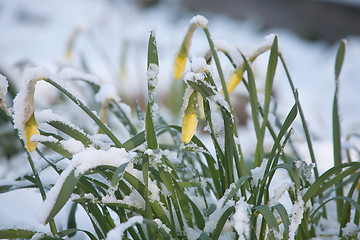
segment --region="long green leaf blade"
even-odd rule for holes
[[[341,151],[341,133],[339,115],[338,102],[339,80],[339,75],[341,71],[345,53],[345,41],[343,40],[340,44],[337,53],[335,65],[335,88],[333,104],[333,111],[332,115],[333,125],[333,141],[334,163],[335,166],[341,164],[342,160]],[[336,202],[338,218],[338,221],[341,221],[341,217],[343,208],[343,202],[340,198]],[[336,196],[342,196],[344,195],[343,191],[344,190],[340,187],[336,189]]]
[[[56,200],[49,213],[45,216],[44,223],[48,223],[49,221],[55,217],[55,216],[62,208],[66,203],[70,197],[73,192],[74,188],[75,188],[78,181],[78,179],[75,175],[75,169],[72,169],[68,175],[66,176],[62,185],[58,192],[56,194]],[[48,203],[51,204],[51,202]]]

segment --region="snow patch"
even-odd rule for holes
[[[143,221],[143,217],[141,216],[136,216],[129,218],[127,222],[121,224],[110,231],[109,232],[106,239],[109,240],[122,240],[123,235],[126,229],[130,227],[135,224],[140,223],[140,225]]]

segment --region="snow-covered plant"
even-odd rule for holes
[[[50,232],[40,232],[27,227],[0,228],[0,238],[47,239],[63,239],[74,238],[81,232],[90,239],[262,239],[303,239],[320,238],[326,235],[324,221],[330,217],[327,202],[336,201],[338,230],[333,236],[348,239],[356,239],[359,232],[360,210],[358,188],[360,162],[343,162],[338,107],[338,83],[345,52],[345,42],[341,41],[336,59],[335,70],[336,87],[333,108],[334,156],[334,166],[319,176],[310,135],[297,93],[282,55],[278,47],[278,36],[272,35],[268,41],[251,55],[246,56],[237,49],[231,49],[214,44],[207,27],[207,19],[197,15],[191,20],[189,29],[176,57],[174,69],[174,78],[183,80],[186,85],[183,106],[183,117],[182,126],[169,124],[159,113],[155,95],[159,66],[157,46],[154,32],[150,32],[147,67],[148,99],[145,117],[139,106],[134,107],[133,112],[127,111],[111,86],[91,80],[84,75],[73,77],[81,80],[90,86],[93,98],[99,104],[94,106],[95,111],[86,104],[84,99],[77,98],[67,87],[64,76],[51,74],[43,69],[32,69],[27,76],[27,84],[16,97],[12,108],[8,109],[5,103],[7,82],[1,76],[0,103],[1,109],[17,131],[32,170],[32,175],[20,176],[15,182],[0,184],[1,193],[26,187],[39,188],[43,201],[37,217],[40,223],[49,224]],[[253,129],[256,139],[252,154],[244,155],[230,96],[239,84],[243,84],[249,99]],[[284,117],[280,117],[269,108],[276,100],[272,96],[276,70],[280,67],[284,69],[294,97],[293,105]],[[66,108],[48,109],[38,112],[34,103],[35,84],[39,79],[55,87],[65,97],[76,105],[66,102]],[[197,27],[201,27],[207,38],[209,50],[205,57],[193,59],[190,73],[184,73],[190,50],[191,39]],[[259,96],[251,63],[266,51],[270,51],[263,97]],[[297,154],[296,143],[292,138],[292,126],[297,117],[301,121],[312,163],[307,163]],[[79,206],[85,210],[93,226],[89,229],[78,229],[76,210]],[[234,67],[226,81],[218,53],[224,53]],[[67,226],[57,223],[55,217],[66,205],[70,205]],[[55,184],[46,184],[40,177],[41,172],[51,170],[58,176]],[[80,108],[85,115],[80,122],[66,118],[71,108]],[[284,182],[274,190],[270,189],[280,169],[287,173]],[[201,120],[210,135],[196,134],[197,125]],[[33,160],[36,153],[44,163],[41,167],[36,167]],[[265,137],[270,137],[272,144],[265,146]],[[275,115],[277,123],[270,122],[270,115]],[[110,115],[121,125],[108,121]],[[284,196],[288,203],[281,201]]]

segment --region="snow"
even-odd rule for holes
[[[43,224],[45,224],[46,220],[53,208],[56,201],[59,196],[60,191],[65,181],[69,175],[74,171],[74,176],[77,178],[84,174],[89,170],[103,165],[117,167],[126,162],[130,161],[129,157],[130,155],[123,149],[115,148],[111,148],[107,151],[101,150],[97,150],[93,148],[89,148],[85,150],[74,155],[72,160],[68,167],[62,172],[53,188],[48,192],[46,200],[43,203],[37,214],[38,221]]]
[[[278,204],[278,200],[282,197],[285,192],[289,190],[289,188],[295,187],[293,182],[282,182],[280,186],[275,189],[274,192],[273,196],[270,200],[269,202],[269,206],[274,206]]]
[[[65,116],[61,116],[57,114],[53,113],[54,112],[50,109],[46,109],[41,111],[36,114],[36,119],[38,123],[45,123],[53,121],[57,121],[69,126],[70,127],[84,134],[85,136],[85,132],[82,129],[70,122],[70,120],[66,119],[66,117]]]
[[[297,192],[297,201],[294,203],[291,214],[289,229],[289,240],[294,240],[295,238],[295,232],[297,231],[299,224],[300,224],[303,217],[304,211],[304,202],[300,193],[301,192]]]
[[[194,59],[193,59],[191,63],[191,67],[192,69],[195,73],[199,73],[204,72],[204,71],[209,69],[208,65],[206,63],[205,59],[202,57],[198,57]]]
[[[129,218],[127,222],[123,223],[122,223],[118,226],[117,226],[109,232],[106,239],[109,240],[122,240],[123,235],[127,228],[131,227],[133,225],[138,223],[142,223],[143,219],[143,217],[141,216],[136,216]]]
[[[185,91],[185,93],[183,97],[183,104],[181,110],[184,111],[187,109],[189,102],[190,97],[191,95],[194,91],[194,89],[192,87],[188,86]]]
[[[56,142],[58,141],[55,137],[51,136],[37,135],[33,135],[30,139],[31,141],[36,142]]]
[[[259,180],[263,178],[264,174],[268,161],[268,159],[264,159],[260,166],[255,168],[251,170],[250,170],[252,178],[251,183],[253,186],[257,185]]]
[[[197,15],[193,17],[190,21],[191,24],[196,24],[194,25],[200,26],[204,28],[205,28],[208,23],[208,21],[204,16],[200,15]]]
[[[250,232],[250,219],[249,215],[250,211],[250,207],[242,196],[239,201],[237,201],[235,208],[235,212],[232,216],[232,219],[234,223],[234,227],[239,236],[239,240],[245,240],[249,238]]]
[[[349,236],[349,237],[359,233],[360,231],[360,227],[357,225],[351,222],[348,222],[344,228],[342,228],[343,234],[343,236]]]
[[[95,98],[96,101],[100,103],[102,103],[109,99],[112,99],[116,101],[120,101],[120,98],[116,90],[113,85],[109,84],[103,84],[100,86],[100,90],[96,93]]]
[[[93,83],[99,84],[100,82],[100,80],[95,76],[91,74],[85,73],[78,70],[74,69],[70,67],[66,67],[62,69],[61,70],[57,75],[60,78],[64,80],[68,80],[79,79],[87,81]]]
[[[83,144],[79,141],[72,138],[67,139],[69,140],[61,140],[60,142],[63,148],[69,152],[69,153],[74,154],[78,153],[85,150],[85,148]]]
[[[214,40],[214,42],[215,48],[221,51],[228,53],[231,58],[236,66],[239,67],[243,62],[242,56],[241,55],[239,51],[233,46],[226,41],[226,40],[221,39],[219,40]]]

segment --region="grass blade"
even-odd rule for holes
[[[148,102],[145,119],[146,138],[147,142],[149,148],[154,150],[158,148],[158,145],[156,135],[154,128],[153,119],[154,92],[157,79],[158,69],[158,53],[157,51],[155,35],[153,31],[151,31],[149,39],[148,48],[148,61],[147,65],[148,75]]]
[[[232,207],[227,208],[220,218],[217,224],[215,229],[212,234],[212,240],[217,240],[219,237],[226,222],[230,216],[235,210],[235,207],[232,206]]]
[[[122,148],[122,144],[121,143],[106,125],[94,114],[92,110],[91,110],[81,101],[73,95],[63,87],[56,82],[49,78],[47,78],[46,81],[55,87],[63,93],[77,105],[95,122],[114,143],[117,147]]]
[[[258,211],[264,218],[268,226],[270,231],[269,234],[268,239],[275,239],[273,232],[274,230],[279,231],[279,228],[275,217],[273,213],[268,206],[264,205],[259,205],[254,207],[254,209]]]
[[[248,83],[249,99],[251,108],[252,118],[255,130],[257,140],[256,153],[254,161],[254,167],[258,167],[261,165],[263,158],[264,154],[263,145],[263,138],[259,121],[259,107],[256,89],[255,80],[253,72],[246,58],[242,55],[247,73],[248,79]]]
[[[323,185],[326,180],[334,174],[338,173],[342,168],[350,167],[352,169],[351,172],[353,172],[357,171],[360,167],[360,163],[358,162],[353,162],[351,163],[343,163],[336,166],[328,170],[319,177],[309,188],[305,193],[303,196],[303,199],[305,203],[312,197],[314,197],[322,193],[323,192],[318,191],[321,186]],[[345,177],[347,176],[342,176]]]
[[[340,165],[342,161],[341,148],[341,135],[339,115],[338,102],[339,80],[339,75],[341,71],[345,53],[345,41],[342,41],[339,46],[337,53],[335,65],[335,89],[333,103],[332,122],[333,120],[333,142],[334,162],[334,166]],[[341,220],[342,212],[344,203],[340,198],[336,202],[338,218],[339,223]],[[341,187],[336,189],[336,196],[344,196],[343,190]]]
[[[274,78],[277,65],[278,55],[278,40],[276,35],[275,35],[273,43],[271,49],[266,78],[265,95],[264,105],[263,112],[263,121],[261,129],[261,134],[263,138],[265,136],[265,132],[268,120],[269,109],[272,92]]]

